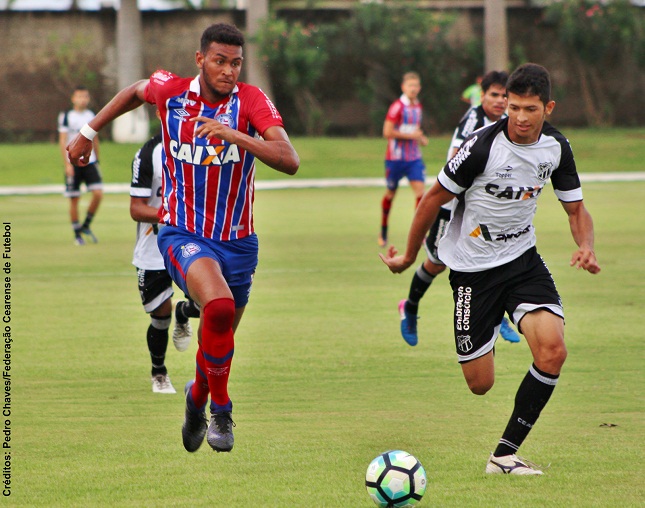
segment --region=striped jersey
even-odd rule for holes
[[[67,133],[67,141],[68,143],[75,138],[85,124],[90,122],[95,116],[94,112],[88,109],[81,111],[71,109],[67,111],[60,112],[58,116],[58,133]],[[91,154],[89,161],[89,164],[97,162],[97,157],[93,148]]]
[[[479,105],[469,109],[461,119],[453,134],[448,152],[448,156],[447,159],[449,160],[454,148],[459,148],[465,139],[469,136],[476,130],[480,128],[495,123],[485,113],[483,106]],[[508,115],[504,114],[501,118],[504,118]]]
[[[129,196],[139,198],[147,198],[146,205],[159,209],[162,202],[162,151],[161,135],[157,135],[145,143],[136,153],[132,163],[132,176]],[[163,258],[157,245],[157,236],[159,225],[150,223],[137,222],[137,231],[132,263],[137,268],[148,270],[165,270]]]
[[[583,197],[572,151],[566,138],[552,126],[545,122],[538,141],[528,145],[515,144],[508,138],[508,117],[476,131],[464,141],[459,151],[446,165],[438,176],[439,184],[459,197],[447,230],[439,244],[439,258],[454,271],[476,272],[503,265],[519,257],[536,243],[533,218],[537,210],[537,201],[548,181],[552,183],[557,198],[563,202],[581,201]]]
[[[403,94],[400,98],[393,102],[389,108],[386,118],[394,124],[395,130],[405,133],[411,133],[421,128],[422,114],[422,105],[417,101],[413,104],[408,97]],[[392,161],[412,161],[421,159],[421,152],[420,150],[418,140],[389,139],[386,150],[385,160]]]
[[[270,126],[284,127],[281,116],[270,100],[259,88],[239,82],[228,97],[214,104],[209,103],[201,96],[199,78],[182,78],[164,70],[158,70],[151,76],[146,89],[146,101],[157,106],[161,114],[163,142],[163,198],[162,221],[207,238],[228,241],[243,238],[253,233],[253,210],[255,167],[255,157],[236,145],[220,140],[195,137],[196,123],[188,120],[198,116],[206,116],[252,137],[261,137]]]

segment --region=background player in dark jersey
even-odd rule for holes
[[[132,175],[130,191],[130,215],[137,223],[137,232],[132,264],[137,268],[138,287],[144,309],[150,315],[151,321],[146,334],[146,340],[151,360],[151,370],[152,392],[157,393],[176,393],[169,376],[165,362],[171,320],[173,291],[172,280],[165,268],[163,258],[156,243],[159,226],[158,210],[161,206],[162,174],[162,150],[161,135],[157,135],[144,144],[136,153],[132,163]],[[175,312],[176,318],[173,333],[173,342],[177,350],[185,351],[190,343],[192,332],[188,317],[199,317],[199,310],[192,301],[179,301]]]
[[[533,427],[554,390],[567,354],[564,339],[564,315],[560,298],[548,268],[537,252],[535,233],[532,221],[537,209],[537,199],[549,179],[568,217],[572,236],[578,248],[572,255],[570,264],[594,274],[601,272],[594,251],[593,220],[584,205],[580,183],[571,149],[565,137],[545,120],[556,104],[550,98],[551,85],[548,70],[536,64],[524,64],[514,71],[507,83],[508,117],[472,134],[438,176],[438,180],[424,196],[413,219],[405,254],[399,256],[393,246],[381,257],[393,273],[400,273],[413,263],[427,231],[438,215],[440,207],[458,195],[459,199],[446,233],[439,243],[439,257],[451,268],[450,279],[455,303],[454,322],[455,345],[465,379],[471,391],[479,395],[485,394],[494,385],[494,346],[502,316],[506,311],[523,333],[532,353],[533,361],[516,394],[513,411],[503,435],[486,466],[486,473],[529,475],[543,474],[538,467],[518,457],[516,452]]]
[[[182,78],[164,70],[157,71],[147,80],[141,80],[121,90],[96,116],[67,147],[70,159],[75,164],[86,164],[91,150],[91,139],[97,131],[122,114],[148,102],[157,106],[163,123],[164,167],[162,220],[166,225],[158,234],[158,243],[167,269],[176,284],[200,306],[201,312],[195,380],[186,384],[186,404],[182,438],[187,451],[194,452],[200,447],[205,437],[212,450],[228,452],[234,447],[232,404],[228,391],[228,382],[234,350],[234,333],[244,313],[258,259],[258,241],[253,228],[253,210],[255,157],[275,170],[292,175],[296,173],[301,162],[285,130],[281,116],[268,97],[259,88],[237,81],[242,68],[244,36],[235,26],[216,23],[204,30],[195,59],[200,74],[196,77]],[[204,416],[209,397],[211,417],[209,424]]]
[[[425,241],[425,249],[428,257],[417,269],[413,277],[410,288],[408,298],[399,302],[400,327],[402,336],[407,343],[413,346],[418,342],[417,324],[419,303],[437,275],[445,270],[445,266],[438,257],[438,243],[450,219],[453,201],[443,206]],[[462,118],[454,133],[448,152],[447,160],[451,159],[457,152],[462,142],[477,129],[495,122],[505,116],[507,103],[506,98],[506,82],[509,75],[503,71],[491,71],[480,80],[481,92],[481,105],[470,108]],[[520,342],[520,337],[512,328],[507,318],[503,317],[500,331],[501,337],[510,342]]]
[[[102,177],[98,166],[99,148],[99,140],[97,136],[93,140],[93,149],[89,157],[88,164],[83,166],[73,166],[67,155],[66,146],[78,133],[83,125],[87,124],[94,117],[94,113],[87,108],[90,102],[90,94],[86,87],[77,86],[72,93],[71,100],[73,108],[59,114],[58,121],[59,143],[65,168],[65,179],[66,185],[65,196],[70,198],[70,219],[72,224],[76,245],[85,245],[84,235],[88,237],[96,244],[97,239],[90,229],[90,225],[97,211],[102,199]],[[79,223],[79,214],[80,186],[84,182],[92,195],[84,223]]]
[[[379,246],[386,247],[388,239],[388,221],[391,208],[400,181],[403,177],[407,178],[414,193],[417,205],[424,191],[425,173],[425,166],[421,157],[420,146],[425,146],[429,143],[421,128],[422,114],[422,106],[418,99],[421,88],[421,78],[416,72],[408,72],[403,75],[401,86],[402,95],[390,105],[383,126],[383,137],[388,140],[385,158],[386,190],[382,200],[381,207],[382,214],[380,235],[378,241]]]

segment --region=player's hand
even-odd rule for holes
[[[422,146],[427,146],[429,143],[429,139],[424,135],[422,135],[419,139],[419,144]]]
[[[584,269],[590,273],[595,274],[599,273],[601,269],[598,263],[593,250],[586,248],[579,248],[573,255],[571,259],[570,266],[574,266],[578,269]]]
[[[205,138],[209,140],[214,138],[227,141],[232,141],[226,137],[232,130],[231,128],[212,118],[201,116],[193,118],[189,120],[193,122],[199,122],[200,124],[195,130],[196,137],[201,138]]]
[[[404,255],[398,255],[397,256],[398,252],[394,246],[389,246],[386,256],[379,252],[379,256],[381,259],[388,267],[392,273],[400,273],[406,270],[415,260],[410,261],[406,259]]]
[[[67,145],[66,150],[67,150],[70,163],[75,166],[86,166],[89,162],[93,146],[93,142],[81,134],[77,134],[73,140]]]

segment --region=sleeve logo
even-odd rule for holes
[[[479,136],[475,136],[470,139],[462,144],[459,150],[456,155],[452,158],[448,164],[449,169],[454,175],[460,166],[471,154],[470,150],[477,140]]]

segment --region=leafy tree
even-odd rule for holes
[[[631,5],[628,0],[616,0],[605,3],[588,0],[563,0],[550,4],[544,12],[544,22],[553,26],[560,40],[565,46],[576,71],[588,123],[592,125],[610,124],[614,122],[614,105],[624,96],[628,83],[637,84],[640,80],[641,87],[634,92],[642,94],[642,72],[638,74],[637,69],[645,69],[645,10]],[[618,93],[612,93],[612,80],[606,78],[611,75],[620,76],[623,81],[618,88]],[[624,75],[631,71],[632,76]]]
[[[260,29],[257,36],[263,58],[268,64],[276,97],[293,101],[300,126],[308,135],[318,135],[323,134],[326,126],[322,107],[315,93],[316,84],[322,77],[329,57],[327,43],[334,30],[330,26],[309,24],[305,25],[300,22],[290,23],[272,16]]]
[[[366,4],[358,6],[338,19],[316,25],[271,17],[263,27],[260,38],[263,57],[269,65],[276,98],[281,110],[287,112],[293,102],[303,130],[310,135],[324,133],[328,123],[324,118],[321,104],[340,100],[357,99],[368,105],[371,121],[370,134],[379,134],[388,105],[400,94],[400,79],[406,71],[414,70],[421,75],[423,84],[422,99],[426,112],[427,128],[431,130],[446,130],[452,128],[463,110],[459,97],[464,81],[474,75],[482,60],[481,44],[474,42],[461,46],[448,43],[447,34],[455,19],[454,15],[410,8],[403,6],[390,7],[377,4]]]

